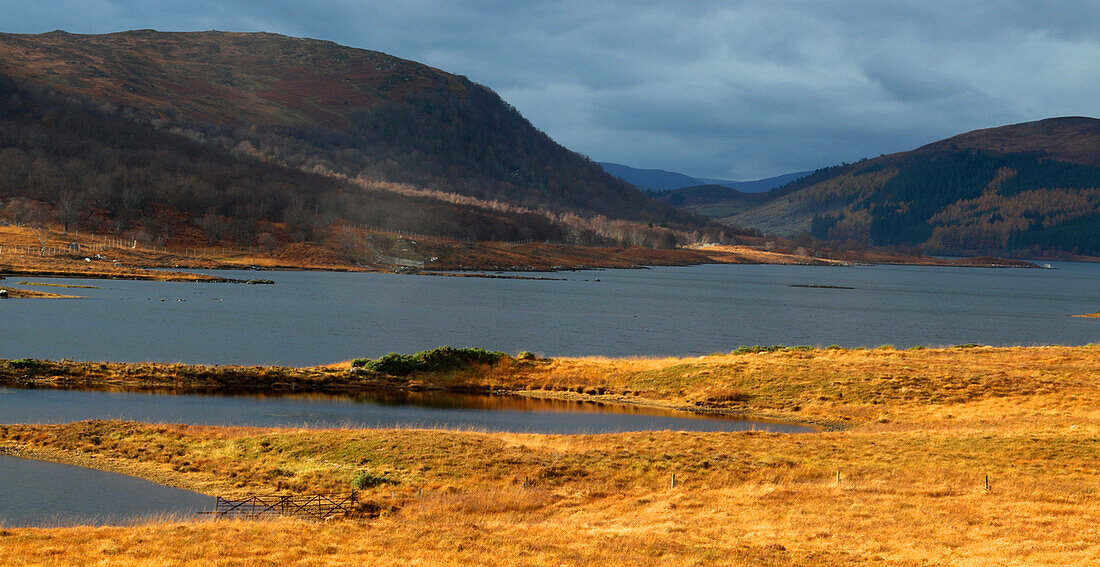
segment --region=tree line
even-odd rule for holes
[[[154,119],[134,109],[95,102],[0,78],[0,217],[19,224],[59,223],[67,230],[79,229],[125,236],[153,244],[206,242],[241,245],[322,239],[330,227],[345,224],[369,225],[391,230],[475,240],[541,240],[591,245],[639,244],[663,248],[695,238],[729,239],[720,228],[656,216],[656,224],[627,222],[593,214],[569,217],[537,208],[486,207],[484,201],[458,202],[430,194],[410,194],[378,188],[371,189],[332,173],[342,168],[340,160],[319,161],[318,155],[345,156],[335,150],[337,138],[347,134],[332,134],[333,152],[317,152],[294,159],[295,149],[315,147],[312,140],[293,147],[292,139],[305,139],[303,133],[274,135],[262,129],[225,147],[224,129],[154,125]],[[479,152],[493,153],[492,145],[469,156],[488,177],[514,165],[510,158],[479,161]],[[545,184],[549,191],[565,192],[574,183],[585,182],[582,173]],[[432,176],[412,168],[402,176],[426,175],[424,182],[442,194],[455,187],[431,183]],[[265,139],[276,140],[284,147],[280,156],[264,155]],[[498,183],[496,191],[469,192],[504,198],[507,188]],[[428,154],[412,152],[402,157],[397,166],[423,157]],[[373,136],[384,136],[384,126],[362,127]],[[470,137],[439,143],[452,150]],[[373,150],[392,159],[398,150]],[[363,176],[363,169],[343,168]]]

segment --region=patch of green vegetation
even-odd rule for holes
[[[760,353],[783,352],[814,351],[815,347],[804,345],[787,346],[783,345],[756,345],[752,346],[741,346],[731,352],[731,354],[747,354]]]
[[[22,359],[10,360],[7,362],[7,366],[14,369],[33,370],[43,369],[49,367],[49,363],[46,361],[28,358],[24,358]]]
[[[400,484],[397,480],[384,476],[365,471],[360,471],[355,477],[352,482],[352,486],[358,490],[374,488],[386,484]]]
[[[352,361],[352,367],[394,376],[406,376],[415,372],[434,372],[461,369],[474,364],[492,364],[507,356],[504,352],[490,351],[479,348],[454,348],[446,345],[432,350],[423,351],[410,355],[391,353],[374,360],[368,359],[356,359]]]
[[[981,347],[982,345],[975,343],[967,343],[963,344],[956,345],[952,348],[964,349]]]

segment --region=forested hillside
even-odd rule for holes
[[[726,217],[728,223],[788,235],[807,233],[820,240],[848,242],[850,246],[916,246],[936,253],[1053,256],[1069,254],[1100,255],[1100,120],[1088,118],[1060,118],[971,132],[911,151],[828,168],[769,193],[764,202]]]
[[[316,242],[335,250],[351,263],[373,261],[357,242],[348,244],[346,226],[461,239],[668,248],[699,241],[728,242],[737,231],[654,201],[549,139],[488,89],[461,77],[380,53],[268,34],[136,32],[83,37],[61,32],[32,36],[0,34],[0,222],[116,235],[152,246],[245,245],[271,250],[296,242]]]
[[[56,32],[33,36],[0,34],[0,74],[9,79],[6,88],[33,92],[33,102],[55,101],[48,92],[68,96],[66,104],[99,111],[94,128],[125,130],[120,145],[139,135],[137,125],[192,140],[196,152],[202,146],[232,151],[237,157],[220,159],[236,168],[247,157],[302,171],[375,183],[402,183],[424,190],[458,194],[561,214],[596,215],[692,230],[706,227],[707,221],[652,200],[629,185],[608,175],[596,164],[560,146],[533,126],[489,89],[461,77],[381,53],[350,48],[323,41],[297,39],[270,34],[133,32],[92,36]],[[299,197],[281,202],[195,202],[194,207],[212,207],[231,218],[276,220],[276,208],[296,217],[301,210],[320,211],[312,198],[299,191]],[[218,187],[226,184],[203,176],[233,175],[227,172],[201,174],[182,164],[174,172]],[[69,119],[42,125],[51,136],[72,125]],[[136,214],[133,203],[115,203],[124,219]],[[239,184],[233,191],[249,195],[262,181]],[[90,152],[98,142],[116,143],[106,135],[85,143]],[[76,191],[71,174],[59,182]],[[64,159],[82,161],[75,151],[68,151]],[[102,171],[102,159],[86,166]],[[241,208],[260,207],[241,218]],[[28,120],[30,110],[11,119]],[[332,182],[310,181],[322,189]],[[158,201],[169,194],[143,197]],[[159,152],[175,151],[161,144]],[[130,124],[103,124],[115,120]]]
[[[127,235],[144,242],[163,244],[172,240],[222,242],[244,244],[313,239],[330,225],[343,222],[460,238],[512,240],[523,239],[566,239],[566,230],[547,216],[530,212],[502,211],[379,190],[369,190],[345,180],[268,163],[124,119],[120,110],[109,111],[68,100],[53,93],[31,91],[0,78],[0,217],[14,223],[37,224],[55,221],[70,229]],[[602,240],[592,233],[587,239],[596,242]]]

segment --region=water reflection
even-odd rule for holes
[[[660,430],[723,431],[757,430],[787,432],[813,431],[808,427],[728,415],[684,413],[640,406],[436,392],[396,392],[349,395],[305,394],[171,394],[146,392],[0,388],[0,423],[64,423],[92,419],[122,419],[146,422],[275,427],[426,428],[567,434]]]

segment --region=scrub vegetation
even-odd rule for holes
[[[467,368],[475,364],[493,364],[507,356],[504,352],[490,351],[478,348],[456,348],[444,346],[428,351],[423,351],[410,355],[391,353],[376,359],[356,359],[351,362],[352,367],[375,373],[396,376],[406,376],[418,372],[436,372]]]

